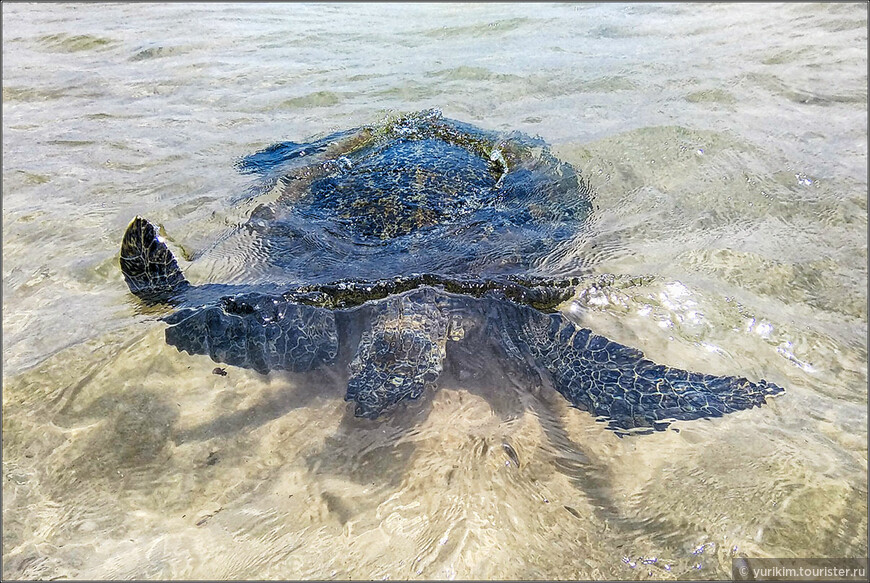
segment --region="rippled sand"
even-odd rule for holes
[[[729,579],[732,557],[867,557],[867,11],[861,5],[731,6],[669,5],[216,5],[3,5],[3,578],[294,578]],[[601,284],[584,286],[561,309],[577,322],[670,366],[774,381],[787,389],[766,406],[649,435],[620,438],[536,379],[499,367],[486,353],[455,353],[437,391],[379,421],[357,420],[343,398],[347,372],[340,366],[303,374],[260,374],[232,367],[216,376],[211,359],[179,353],[164,342],[160,312],[145,309],[128,293],[118,268],[118,245],[129,218],[141,213],[165,225],[191,282],[244,280],[232,231],[256,203],[249,178],[235,174],[233,161],[261,147],[375,121],[387,112],[428,108],[492,129],[541,134],[557,155],[585,173],[596,189],[595,219],[571,253],[554,254],[541,267],[561,276],[592,260]]]

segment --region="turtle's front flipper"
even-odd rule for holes
[[[575,406],[609,420],[609,428],[617,430],[640,428],[664,429],[671,421],[718,417],[725,414],[762,405],[767,397],[784,392],[781,387],[763,380],[754,383],[740,377],[711,375],[691,372],[656,364],[645,358],[641,351],[616,343],[577,326],[560,313],[544,314],[528,307],[503,304],[500,311],[499,325],[510,350],[517,348],[550,374],[555,388]]]
[[[416,399],[435,381],[442,369],[448,330],[448,319],[438,306],[437,295],[432,288],[421,288],[412,292],[388,298],[365,308],[373,310],[369,327],[364,330],[356,355],[349,366],[350,374],[346,399],[356,401],[355,416],[374,418],[403,399]]]
[[[137,216],[129,225],[123,238],[120,255],[120,265],[127,284],[131,292],[143,299],[158,302],[168,300],[188,285],[171,252],[159,236],[156,227],[143,218]]]
[[[170,324],[165,333],[167,343],[191,354],[209,355],[214,361],[252,369],[264,374],[272,370],[284,370],[303,372],[334,362],[338,351],[338,336],[333,312],[325,309],[291,302],[277,296],[251,293],[222,298],[218,304],[191,309],[183,309],[163,319]]]

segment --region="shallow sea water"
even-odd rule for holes
[[[3,578],[729,579],[732,557],[867,557],[867,8],[865,4],[730,5],[138,4],[3,4]],[[485,354],[463,354],[441,380],[440,390],[378,421],[357,420],[343,397],[344,370],[262,374],[231,367],[219,377],[210,358],[179,353],[163,341],[163,324],[127,291],[117,263],[122,232],[136,213],[162,224],[185,258],[181,265],[192,283],[244,281],[244,265],[232,254],[207,251],[245,217],[252,181],[233,170],[236,159],[275,142],[310,137],[429,107],[484,128],[537,134],[590,179],[596,193],[594,219],[571,254],[551,257],[540,268],[564,276],[590,260],[601,285],[583,287],[561,308],[577,322],[673,367],[773,381],[787,390],[765,406],[717,419],[675,423],[669,431],[622,438],[536,381],[494,367]]]

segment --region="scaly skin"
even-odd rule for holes
[[[364,329],[356,355],[349,366],[350,378],[348,382],[346,400],[356,401],[355,416],[374,418],[402,400],[419,398],[427,388],[432,387],[442,369],[448,333],[448,319],[439,307],[438,294],[433,288],[423,287],[403,294],[389,297],[376,303],[369,326]]]
[[[707,375],[656,364],[645,358],[641,351],[616,343],[576,325],[560,312],[546,314],[491,291],[479,297],[452,294],[441,288],[424,286],[348,309],[332,311],[289,301],[282,296],[251,294],[225,299],[217,305],[181,310],[167,318],[166,342],[192,354],[210,355],[214,361],[252,369],[264,374],[274,370],[305,371],[333,363],[338,349],[336,318],[350,319],[354,312],[362,310],[366,325],[351,364],[346,399],[355,402],[355,416],[376,418],[402,401],[417,399],[434,384],[443,367],[447,341],[463,341],[459,335],[451,335],[451,316],[461,315],[464,326],[482,326],[502,351],[502,358],[517,362],[530,361],[572,405],[608,420],[610,429],[665,428],[671,421],[715,417],[764,404],[766,397],[782,393],[781,387],[763,380],[756,384],[740,377]]]

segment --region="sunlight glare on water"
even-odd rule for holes
[[[867,557],[867,4],[147,4],[14,4],[3,4],[3,578],[356,579],[729,579],[732,557]],[[578,324],[641,351],[654,362],[706,373],[769,380],[787,389],[764,406],[715,419],[676,423],[667,431],[621,438],[537,379],[497,365],[490,355],[456,348],[437,390],[377,421],[356,418],[343,398],[348,372],[338,367],[265,375],[229,365],[218,375],[210,358],[180,353],[164,341],[166,308],[144,306],[129,293],[119,268],[119,245],[129,220],[140,214],[160,225],[187,278],[195,284],[266,280],[268,250],[237,229],[270,195],[234,168],[237,160],[278,141],[297,141],[429,108],[488,130],[538,135],[588,179],[594,191],[592,218],[576,239],[540,259],[538,273],[587,278],[561,310]]]

